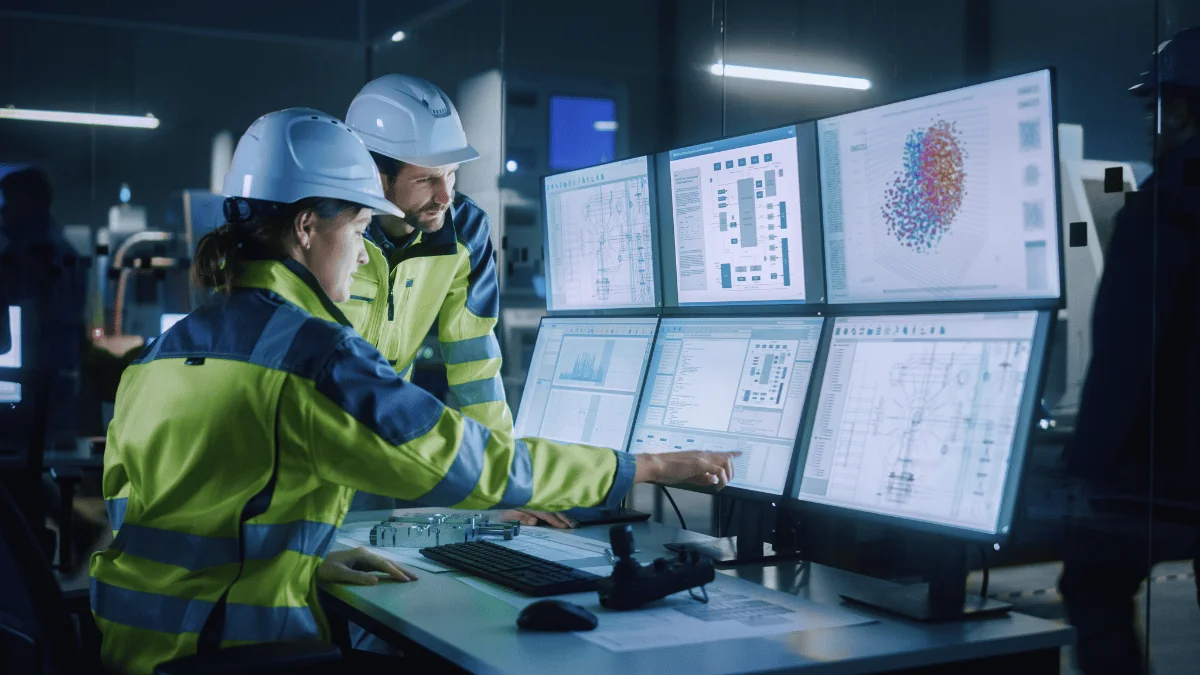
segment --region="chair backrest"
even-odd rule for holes
[[[0,579],[4,580],[5,591],[0,594],[0,672],[51,675],[94,671],[82,655],[75,628],[70,618],[56,579],[31,529],[8,491],[0,484]]]

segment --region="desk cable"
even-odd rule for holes
[[[680,510],[672,496],[666,487],[662,485],[658,485],[658,487],[666,497],[672,506],[679,521],[681,529],[686,530],[688,529],[686,522]]]

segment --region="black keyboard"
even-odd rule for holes
[[[486,541],[475,541],[449,544],[420,549],[421,554],[430,559],[448,566],[499,584],[530,596],[539,597],[597,590],[601,577]]]

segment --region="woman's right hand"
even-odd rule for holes
[[[723,452],[684,451],[653,454],[644,454],[636,456],[637,466],[634,483],[689,484],[722,488],[734,478],[733,458],[741,455],[741,452]]]

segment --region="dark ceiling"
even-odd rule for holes
[[[3,0],[0,4],[0,17],[57,20],[72,23],[82,23],[187,32],[234,34],[290,40],[356,43],[360,40],[360,8],[364,9],[366,37],[370,41],[384,39],[397,29],[411,30],[414,26],[432,22],[445,13],[466,4],[461,0],[209,0],[202,2],[184,2],[173,0]]]

